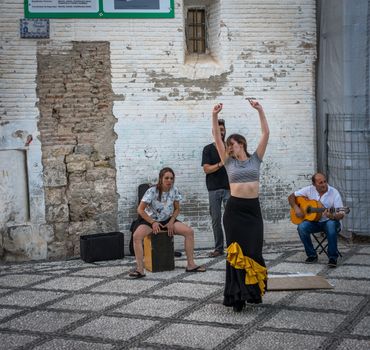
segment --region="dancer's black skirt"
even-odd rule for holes
[[[223,304],[227,306],[234,306],[243,303],[261,303],[264,292],[266,288],[267,278],[267,272],[265,263],[262,255],[263,239],[263,223],[259,200],[258,198],[250,199],[239,198],[231,196],[227,203],[223,219],[227,244],[226,278]]]

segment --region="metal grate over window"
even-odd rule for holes
[[[327,114],[327,120],[328,172],[330,184],[337,188],[341,194],[344,203],[351,208],[351,212],[343,219],[343,227],[346,231],[363,235],[369,235],[370,219],[370,164],[369,151],[370,145],[369,141],[370,129],[368,114]]]
[[[189,53],[206,53],[206,30],[205,9],[188,9],[187,16],[187,48]]]

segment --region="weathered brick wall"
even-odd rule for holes
[[[186,6],[191,6],[194,1],[179,1],[175,2],[175,19],[51,19],[51,41],[57,46],[66,46],[65,52],[72,52],[72,42],[107,41],[110,46],[109,60],[113,94],[120,97],[113,97],[114,135],[105,139],[114,143],[114,150],[118,199],[118,228],[126,234],[136,210],[137,185],[143,182],[155,181],[162,166],[172,166],[176,173],[176,182],[184,195],[182,219],[194,226],[197,247],[212,247],[213,239],[208,211],[208,200],[203,171],[200,165],[203,146],[212,141],[210,118],[212,106],[219,101],[224,103],[223,116],[226,120],[228,133],[239,132],[247,137],[250,151],[256,148],[259,134],[258,116],[245,102],[244,97],[257,97],[264,105],[271,129],[271,137],[261,172],[261,198],[267,238],[289,239],[296,235],[294,226],[289,223],[286,197],[295,188],[306,184],[316,165],[315,153],[314,64],[316,57],[315,40],[315,0],[290,0],[279,2],[246,0],[206,1],[210,28],[209,38],[210,56],[193,58],[186,56],[184,17]],[[34,158],[41,157],[41,147],[38,140],[36,97],[36,61],[40,59],[44,41],[22,40],[18,37],[19,18],[23,17],[22,1],[3,0],[0,5],[1,12],[6,14],[0,25],[0,30],[5,40],[2,51],[5,63],[0,68],[4,74],[1,78],[5,85],[0,112],[2,122],[7,122],[5,140],[20,126],[34,136]],[[42,167],[36,158],[34,170],[34,174],[42,175]],[[30,192],[40,194],[44,189],[31,183]],[[44,160],[44,166],[58,156],[48,153]],[[64,201],[72,200],[72,194],[63,190]],[[58,205],[47,205],[46,216]],[[45,181],[47,198],[53,189]],[[74,136],[86,134],[81,128]],[[53,115],[51,109],[45,114]],[[38,93],[39,98],[48,98]],[[33,222],[42,222],[42,217]],[[58,131],[63,133],[61,124]],[[59,159],[57,165],[63,167]]]
[[[120,198],[120,226],[122,230],[127,230],[129,218],[134,213],[135,205],[136,185],[140,182],[156,179],[158,171],[164,165],[173,166],[177,175],[177,183],[184,194],[183,219],[195,227],[197,245],[201,247],[211,247],[213,242],[208,211],[208,201],[203,172],[200,166],[202,147],[212,141],[210,126],[210,115],[213,104],[219,101],[224,103],[223,116],[226,120],[227,133],[238,132],[246,135],[250,150],[254,150],[258,142],[260,130],[257,114],[245,102],[244,97],[257,97],[264,105],[271,129],[271,136],[261,173],[261,198],[267,239],[289,239],[296,236],[295,227],[289,223],[287,197],[295,187],[308,183],[308,177],[315,169],[314,122],[315,2],[293,1],[273,4],[265,1],[228,1],[224,2],[214,2],[210,12],[218,10],[216,29],[210,21],[213,56],[208,59],[183,59],[186,51],[180,50],[183,40],[184,10],[179,2],[175,21],[165,24],[166,32],[157,27],[145,37],[150,41],[137,41],[124,51],[123,61],[114,61],[112,69],[123,73],[114,86],[115,92],[125,95],[125,101],[116,103],[114,111],[118,119],[116,130],[118,137],[116,149],[121,149],[122,153],[118,160],[118,189],[126,196]],[[135,67],[130,63],[147,51],[147,60]],[[131,29],[138,33],[140,24],[132,23]],[[155,50],[151,49],[152,42],[156,42]]]
[[[52,43],[38,46],[37,59],[38,64],[37,77],[37,94],[39,98],[38,106],[40,111],[39,126],[42,149],[42,159],[44,170],[46,221],[53,226],[55,239],[49,244],[49,258],[79,255],[79,237],[84,234],[113,231],[117,230],[117,200],[114,144],[116,137],[113,130],[116,120],[112,114],[113,96],[111,85],[109,42],[74,42],[69,47]]]

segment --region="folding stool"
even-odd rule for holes
[[[327,236],[325,232],[323,231],[321,232],[313,233],[312,235],[316,241],[317,243],[316,247],[314,247],[315,249],[318,254],[322,254],[324,252],[329,258],[327,249],[328,245]],[[342,255],[339,250],[337,247],[338,256],[342,257]],[[340,230],[336,233],[339,234]]]

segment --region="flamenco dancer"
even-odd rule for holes
[[[224,105],[220,103],[214,106],[212,114],[212,125],[216,147],[219,155],[228,175],[231,195],[226,205],[223,220],[225,231],[227,248],[226,276],[223,305],[232,307],[235,312],[241,312],[247,303],[261,303],[267,281],[267,269],[262,255],[263,239],[263,223],[259,200],[259,183],[260,167],[267,145],[269,137],[269,129],[263,108],[259,102],[248,99],[251,107],[258,111],[261,129],[261,137],[256,151],[251,154],[247,151],[247,142],[244,136],[237,134],[233,134],[228,137],[225,146],[218,127],[218,116]]]

